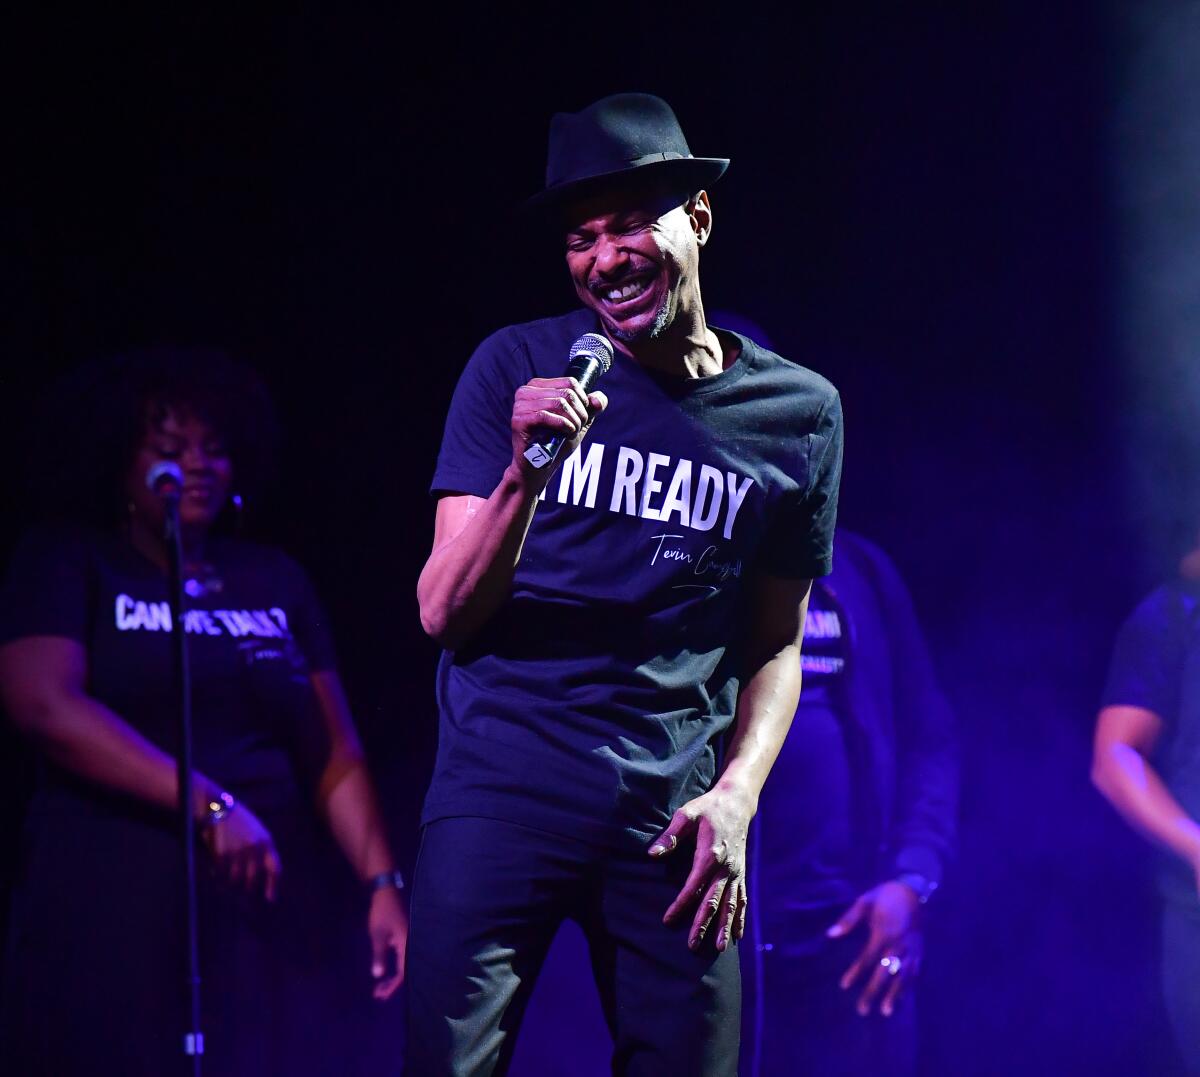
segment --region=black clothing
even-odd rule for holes
[[[1200,584],[1177,579],[1156,589],[1140,603],[1118,632],[1101,706],[1131,706],[1150,711],[1160,718],[1164,727],[1151,762],[1174,798],[1192,819],[1200,819]],[[1195,873],[1177,856],[1160,850],[1157,854],[1158,889],[1162,899],[1160,972],[1163,995],[1175,1042],[1188,1073],[1200,1074],[1200,1041],[1196,1033],[1200,1016],[1200,991],[1196,984],[1196,962],[1200,957],[1200,910]]]
[[[688,951],[687,924],[668,931],[660,920],[686,878],[694,850],[686,844],[660,863],[645,851],[679,806],[708,790],[717,772],[719,740],[734,718],[744,620],[742,584],[752,573],[804,579],[828,572],[841,460],[841,407],[832,385],[741,337],[720,333],[738,359],[715,376],[689,380],[658,375],[618,353],[600,385],[611,401],[581,446],[563,462],[537,506],[507,600],[465,646],[443,655],[438,674],[440,749],[423,817],[427,828],[413,899],[413,943],[409,951],[410,1063],[424,1074],[503,1070],[528,989],[558,924],[568,915],[584,924],[614,1037],[616,1073],[733,1074],[737,1055],[738,964],[735,952]],[[432,487],[435,493],[491,496],[512,458],[510,423],[515,391],[533,377],[560,377],[572,342],[599,327],[593,314],[584,312],[501,330],[479,346],[456,390]],[[428,851],[459,831],[507,834],[499,861],[481,841],[468,856]],[[472,861],[465,892],[454,876]]]
[[[751,851],[756,869],[755,888],[763,887],[770,900],[763,912],[772,924],[766,937],[778,943],[777,917],[797,911],[849,903],[861,890],[861,824],[854,818],[863,778],[861,737],[845,718],[844,690],[849,642],[845,613],[822,581],[817,581],[811,593],[802,658],[803,684],[800,704],[760,801]]]
[[[687,380],[655,374],[619,353],[600,384],[611,404],[551,481],[529,529],[508,600],[466,646],[443,655],[437,683],[441,720],[438,758],[423,817],[426,822],[452,815],[484,815],[613,844],[643,845],[669,822],[674,809],[708,789],[716,771],[716,742],[732,721],[737,688],[742,582],[752,572],[804,579],[828,572],[841,456],[841,419],[837,393],[825,380],[739,337],[722,334],[741,348],[737,362],[714,376]],[[597,326],[594,314],[584,312],[501,330],[483,343],[469,362],[453,398],[432,490],[489,497],[512,459],[510,419],[515,390],[533,377],[560,377],[571,342]]]
[[[853,1008],[858,991],[842,992],[837,983],[863,945],[861,930],[846,939],[828,940],[824,933],[862,892],[907,870],[938,883],[955,833],[958,775],[953,716],[935,681],[932,664],[905,586],[886,554],[861,537],[840,529],[835,537],[835,572],[814,586],[804,650],[809,663],[794,723],[762,794],[749,845],[750,916],[742,956],[749,1003],[745,1026],[755,1034],[744,1053],[743,1073],[750,1077],[774,1073],[874,1074],[882,1064],[891,1073],[909,1073],[914,1063],[915,1029],[912,998],[890,1018],[859,1018]]]
[[[409,958],[409,1072],[430,1077],[437,1074],[474,1075],[506,1073],[515,1045],[515,1033],[553,937],[565,917],[576,918],[587,937],[601,1003],[614,1044],[612,1072],[633,1077],[723,1077],[734,1073],[737,1061],[740,982],[736,949],[718,953],[711,941],[695,953],[686,945],[690,922],[668,929],[660,918],[686,880],[691,858],[683,853],[656,861],[642,850],[616,851],[577,839],[498,820],[464,817],[441,819],[425,827],[414,880]]]
[[[209,876],[204,848],[198,848],[206,1069],[224,1074],[354,1072],[340,1034],[359,1020],[343,996],[370,990],[362,973],[369,959],[358,915],[351,933],[346,916],[351,899],[360,917],[362,897],[311,809],[311,781],[323,764],[328,746],[308,673],[333,668],[333,653],[322,614],[301,568],[279,552],[238,542],[213,540],[207,570],[188,584],[196,767],[249,807],[272,833],[284,867],[277,905],[231,892]],[[11,1073],[118,1073],[129,1075],[180,1072],[186,995],[181,851],[176,816],[43,763],[25,825],[4,972],[2,1057]],[[121,537],[81,530],[34,532],[21,544],[10,566],[0,607],[0,643],[32,636],[68,637],[85,647],[88,664],[86,691],[160,748],[174,753],[176,702],[171,680],[171,626],[165,576]],[[307,1020],[319,1009],[326,1025]]]
[[[857,535],[839,529],[835,543],[837,570],[814,588],[812,626],[818,634],[812,660],[826,665],[831,656],[845,661],[835,678],[827,674],[812,693],[812,674],[807,672],[796,719],[760,798],[754,892],[765,896],[760,923],[764,941],[785,946],[797,941],[786,920],[793,913],[826,905],[832,910],[882,880],[910,870],[938,883],[955,833],[958,771],[953,715],[934,678],[933,667],[907,591],[892,563],[878,547]]]
[[[864,1019],[855,1009],[864,981],[847,992],[837,987],[840,978],[857,957],[866,941],[866,929],[861,927],[842,939],[828,940],[804,953],[767,950],[744,975],[744,1002],[740,1072],[748,1077],[869,1077],[915,1074],[917,1055],[917,1007],[911,992],[902,996],[890,1017],[884,1017],[876,1010]],[[816,938],[830,925],[825,918],[817,915],[807,933]]]
[[[1102,700],[1102,706],[1127,705],[1149,710],[1161,719],[1165,727],[1152,762],[1170,791],[1191,818],[1200,820],[1200,585],[1179,579],[1154,591],[1141,602],[1122,627],[1117,639]],[[1164,897],[1191,910],[1198,908],[1194,873],[1174,855],[1163,853],[1158,857],[1160,889]]]

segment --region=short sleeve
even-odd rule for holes
[[[832,570],[832,552],[843,457],[843,429],[840,399],[836,391],[831,390],[819,413],[815,430],[807,436],[807,483],[781,506],[771,523],[759,561],[760,568],[768,574],[797,579],[823,577]]]
[[[511,330],[502,330],[483,341],[472,356],[458,382],[448,413],[442,442],[431,488],[433,494],[456,493],[487,497],[495,490],[512,458],[511,417],[515,389],[528,379],[520,377],[521,365],[529,365],[520,341]]]
[[[1191,619],[1190,602],[1174,587],[1162,587],[1141,603],[1122,627],[1117,637],[1102,699],[1102,706],[1135,706],[1152,712],[1170,724],[1177,716],[1184,657],[1186,652]]]
[[[297,563],[288,559],[288,627],[296,644],[305,658],[311,672],[334,671],[337,667],[336,652],[328,619],[314,588],[305,570]]]
[[[94,547],[81,533],[47,528],[30,531],[21,538],[8,564],[0,594],[0,644],[32,636],[65,637],[87,644],[92,618]]]

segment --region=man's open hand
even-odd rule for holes
[[[684,840],[693,839],[695,845],[691,870],[683,887],[664,915],[664,924],[671,925],[678,923],[695,910],[687,945],[696,950],[716,925],[716,949],[723,951],[744,934],[747,901],[745,875],[747,831],[755,807],[743,793],[715,788],[677,809],[668,827],[650,845],[649,854],[656,857],[670,855]]]

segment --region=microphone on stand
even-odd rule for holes
[[[177,502],[181,495],[183,480],[183,474],[181,468],[175,463],[168,461],[160,461],[148,469],[145,478],[146,485],[151,491],[162,499]]]
[[[198,943],[198,904],[195,848],[196,830],[192,815],[193,789],[193,749],[191,677],[184,616],[186,605],[183,571],[183,552],[179,509],[184,475],[178,465],[169,461],[160,461],[147,470],[145,484],[161,501],[165,510],[165,536],[168,554],[168,592],[173,630],[172,647],[173,680],[178,704],[178,737],[177,778],[178,784],[177,825],[182,837],[185,908],[184,936],[186,941],[186,986],[188,993],[188,1022],[183,1038],[183,1051],[189,1060],[192,1077],[201,1077],[201,1058],[204,1053],[204,1037],[201,1024],[201,984]]]
[[[612,343],[602,335],[595,333],[587,333],[577,339],[570,349],[566,376],[575,378],[585,396],[605,372],[610,368],[614,353]],[[541,469],[552,462],[566,439],[562,434],[555,434],[543,442],[535,442],[522,455],[536,468]]]

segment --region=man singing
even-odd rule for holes
[[[501,330],[478,347],[456,389],[432,486],[438,499],[433,548],[417,585],[423,626],[445,649],[438,671],[440,737],[415,881],[409,954],[409,1067],[418,1075],[503,1073],[525,1004],[556,928],[568,916],[583,926],[613,1043],[615,1073],[733,1075],[737,1062],[740,986],[735,943],[745,929],[745,841],[760,791],[793,717],[800,687],[799,652],[811,579],[829,572],[841,458],[841,413],[836,390],[819,376],[705,320],[697,267],[714,222],[707,190],[729,161],[692,156],[671,107],[649,94],[620,94],[551,120],[546,186],[531,207],[559,230],[580,311]],[[562,374],[572,343],[588,332],[607,335],[616,350],[599,392]],[[557,434],[564,439],[558,454],[538,468],[525,453]]]

